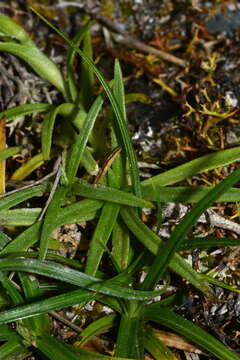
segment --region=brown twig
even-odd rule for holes
[[[183,60],[175,56],[161,50],[157,49],[142,42],[138,40],[133,36],[129,35],[120,25],[112,22],[111,19],[101,14],[93,12],[89,12],[88,14],[101,23],[112,31],[121,35],[116,36],[115,39],[118,43],[122,44],[127,47],[138,50],[145,53],[149,53],[154,55],[164,60],[175,64],[182,67],[186,67],[186,62]]]
[[[58,313],[54,311],[49,311],[49,314],[56,319],[75,331],[79,333],[82,331],[82,328],[81,328],[70,321]]]

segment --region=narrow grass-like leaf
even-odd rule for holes
[[[66,172],[69,183],[72,184],[74,181],[80,163],[84,152],[85,147],[86,147],[89,136],[90,135],[96,119],[98,115],[104,101],[103,96],[99,95],[94,102],[89,111],[86,118],[82,129],[77,138],[75,142],[72,146],[69,153],[66,168]]]
[[[185,237],[202,213],[216,201],[222,193],[234,185],[240,178],[240,169],[237,169],[230,175],[224,180],[215,187],[210,193],[197,203],[197,205],[185,216],[181,222],[177,225],[175,230],[165,244],[161,248],[150,269],[143,283],[143,289],[149,290],[156,285],[159,280],[162,276],[173,256],[176,251]]]
[[[21,147],[19,146],[15,146],[17,147],[12,147],[2,150],[0,150],[0,161],[3,161],[12,156],[18,153],[19,151],[20,153]]]
[[[24,301],[24,299],[16,288],[11,281],[4,272],[0,272],[0,281],[3,287],[7,292],[13,304],[16,305],[22,304]]]
[[[17,205],[24,201],[33,197],[39,197],[43,195],[47,188],[47,185],[39,185],[33,187],[21,190],[15,193],[5,197],[1,199],[1,195],[0,198],[0,211],[7,210],[12,207]]]
[[[31,352],[28,350],[26,348],[21,341],[17,339],[13,339],[0,346],[0,360],[10,360],[17,359],[22,360],[31,355]]]
[[[40,259],[44,259],[46,255],[48,248],[49,242],[49,238],[54,229],[57,227],[56,219],[60,210],[62,204],[65,198],[68,188],[63,186],[61,186],[57,188],[56,192],[55,192],[47,210],[44,220],[41,233],[40,242],[40,246],[39,257]]]
[[[123,117],[123,121],[127,124],[127,120],[125,104],[125,98],[124,85],[122,73],[119,61],[115,59],[114,68],[114,79],[112,89],[113,89],[113,93],[118,102],[118,105],[121,111]],[[119,189],[126,185],[126,160],[127,162],[126,156],[122,151],[118,156],[113,163],[112,168],[113,172],[115,176],[115,183],[116,183],[115,187]],[[111,141],[112,151],[119,146],[122,146],[122,142],[121,137],[119,137],[118,125],[114,116],[114,113],[110,112],[112,113],[112,118]],[[111,184],[110,172],[109,175],[109,186],[114,184]]]
[[[74,105],[70,103],[63,103],[52,110],[46,115],[43,121],[41,135],[41,142],[43,158],[45,160],[49,160],[51,151],[53,132],[56,118],[58,115],[65,116],[70,116],[74,109]]]
[[[40,231],[42,223],[38,222],[33,224],[33,225],[29,227],[8,244],[7,245],[1,252],[0,254],[2,255],[4,254],[27,250],[30,247],[39,241],[40,235]]]
[[[7,42],[6,43],[0,42],[0,51],[8,52],[24,60],[27,64],[31,66],[32,68],[38,75],[47,80],[52,84],[64,95],[66,95],[64,80],[62,75],[60,71],[54,62],[53,62],[37,48],[34,46],[32,46]]]
[[[160,339],[156,337],[156,336],[149,326],[148,327],[143,329],[144,335],[144,345],[147,351],[157,360],[178,360],[176,357]]]
[[[152,253],[156,255],[162,242],[160,238],[138,218],[134,212],[131,208],[123,208],[120,213],[124,221],[129,229],[144,246]],[[173,258],[170,263],[169,266],[171,269],[190,282],[194,286],[209,295],[209,288],[206,280],[202,279],[201,274],[199,274],[183,259],[178,254],[174,254]]]
[[[57,220],[57,227],[60,226],[67,224],[71,224],[80,222],[85,221],[91,220],[95,217],[96,213],[96,211],[100,209],[103,205],[103,202],[96,200],[92,200],[86,199],[72,204],[66,207],[61,209],[61,211],[58,215]]]
[[[77,82],[76,84],[75,73],[74,62],[76,54],[76,52],[74,48],[70,48],[67,53],[67,75],[66,84],[68,88],[69,97],[71,101],[76,102],[78,95]],[[72,41],[73,41],[74,45],[78,47],[80,44],[86,32],[89,29],[90,23],[88,22],[77,32]]]
[[[93,236],[91,240],[87,258],[86,266],[85,270],[86,274],[93,275],[93,277],[96,273],[102,257],[106,246],[117,218],[120,208],[114,204],[107,203],[103,206],[101,214],[94,232]]]
[[[101,334],[105,332],[111,328],[115,325],[116,315],[117,314],[109,314],[111,315],[104,316],[96,320],[88,325],[81,333],[81,339],[78,343],[78,345],[82,346],[83,345],[94,336],[98,335],[96,334]]]
[[[12,309],[7,310],[0,312],[0,323],[4,324],[23,319],[42,314],[46,313],[52,310],[59,310],[71,306],[89,301],[95,299],[94,295],[91,291],[87,291],[82,289],[78,290],[70,291],[66,293],[59,295],[53,296],[53,297],[33,302],[29,304],[21,305]]]
[[[116,345],[115,356],[124,357],[124,358],[128,357],[132,359],[136,359],[141,360],[143,359],[144,352],[143,333],[142,335],[143,327],[143,322],[141,318],[136,316],[134,317],[129,317],[125,315],[122,315],[121,318]]]
[[[124,85],[122,72],[119,60],[117,59],[115,59],[114,68],[114,77],[113,92],[118,102],[118,105],[121,110],[124,119],[126,122],[126,115],[125,100]]]
[[[80,75],[80,79],[81,85],[79,95],[79,99],[81,104],[87,112],[89,110],[91,105],[93,101],[94,91],[94,76],[93,69],[90,67],[83,60],[81,64]],[[91,36],[89,26],[84,35],[83,42],[82,52],[93,62],[93,53],[92,49]]]
[[[129,232],[127,228],[124,223],[120,221],[122,219],[118,219],[118,220],[115,224],[112,234],[112,256],[120,271],[124,271],[126,269],[130,262],[133,251],[131,251],[130,240]]]
[[[212,276],[207,276],[209,275],[202,274],[202,277],[206,279],[206,280],[215,285],[223,288],[233,292],[240,293],[240,289],[238,285],[238,287],[228,285],[224,283],[223,282],[216,279]]]
[[[10,38],[18,41],[22,44],[26,44],[30,46],[35,46],[31,39],[31,38],[27,32],[17,23],[7,16],[1,15],[0,18],[0,36],[6,36]]]
[[[20,279],[23,291],[24,291],[25,298],[28,303],[37,299],[38,298],[42,297],[42,291],[40,290],[39,283],[37,279],[33,277],[31,277],[25,273],[19,273],[18,275]],[[27,329],[29,334],[28,335],[29,337],[34,336],[34,337],[39,336],[44,333],[49,333],[50,328],[50,324],[49,319],[47,314],[42,314],[33,317],[27,321]]]
[[[197,249],[195,248],[202,249],[208,249],[212,247],[216,247],[221,248],[219,247],[234,246],[240,246],[240,239],[238,238],[229,238],[209,237],[200,238],[196,237],[198,238],[188,238],[190,239],[185,238],[178,246],[178,250],[184,250]]]
[[[57,218],[56,227],[63,226],[61,225],[76,223],[83,221],[88,221],[94,219],[96,216],[96,211],[102,206],[102,202],[95,200],[82,200],[66,207],[62,209]],[[12,253],[20,251],[24,251],[39,241],[41,232],[40,231],[42,224],[41,222],[37,222],[30,227],[24,231],[8,244],[1,252],[1,254]]]
[[[11,240],[11,238],[2,231],[0,233],[0,252]]]
[[[76,348],[62,343],[54,338],[46,335],[37,340],[37,346],[49,359],[54,360],[132,360],[125,358],[117,358],[103,355]]]
[[[56,119],[58,115],[68,119],[66,120],[71,120],[78,130],[82,128],[83,124],[80,124],[80,120],[82,123],[82,109],[80,109],[71,103],[63,103],[48,113],[45,117],[43,123],[41,134],[41,139],[42,151],[44,160],[49,160],[50,158],[53,139],[53,132]],[[86,146],[81,162],[82,164],[91,175],[97,168],[97,164],[94,159],[87,147]]]
[[[156,187],[161,186],[171,185],[176,183],[187,178],[202,172],[211,170],[216,168],[225,166],[235,161],[240,160],[240,147],[236,147],[230,149],[218,151],[198,158],[181,165],[150,178],[141,182],[141,186],[145,188],[144,191],[154,191],[155,188],[157,192],[157,197],[160,202],[159,195],[158,191]]]
[[[49,252],[46,256],[46,259],[49,260],[53,260],[59,263],[65,264],[71,267],[79,270],[83,270],[83,264],[82,264],[77,260],[72,259],[52,253]],[[9,257],[16,258],[22,257],[27,258],[37,258],[39,253],[38,251],[33,251],[29,252],[23,251],[21,252],[17,252],[6,255]],[[1,254],[1,258],[5,256]],[[40,284],[40,289],[41,287],[41,282]]]
[[[150,201],[157,201],[163,203],[167,202],[182,203],[195,203],[199,201],[211,191],[215,187],[209,186],[189,186],[170,187],[158,186],[158,184],[154,184],[154,187],[146,186],[142,186],[143,198]],[[219,196],[217,202],[231,202],[240,201],[240,189],[236,188],[231,188]]]
[[[165,308],[161,308],[160,304],[156,303],[149,306],[145,307],[143,316],[147,320],[159,323],[173,330],[181,335],[186,337],[191,341],[202,347],[221,360],[239,360],[239,356],[221,343],[212,336],[202,329],[198,327],[191,322],[185,319],[171,311]]]
[[[116,116],[118,123],[119,128],[128,158],[130,163],[132,183],[135,195],[141,197],[141,190],[137,162],[135,154],[131,140],[126,125],[124,118],[124,113],[123,115],[120,107],[117,100],[109,86],[101,73],[84,52],[77,48],[73,42],[62,32],[58,29],[45,18],[34,9],[32,9],[38,16],[64,39],[70,46],[76,50],[76,51],[83,59],[94,72],[99,81],[103,87],[110,101]]]
[[[104,200],[109,202],[136,207],[141,207],[152,208],[153,204],[149,201],[147,201],[132,194],[116,189],[97,184],[93,185],[85,182],[76,183],[72,186],[71,190],[76,194],[89,198],[100,200]]]
[[[41,209],[42,208],[22,208],[20,209],[16,209],[10,210],[0,211],[0,221],[1,225],[8,226],[28,226],[33,224],[37,219],[40,213]]]
[[[0,340],[1,342],[6,341],[12,339],[20,339],[17,333],[12,329],[11,329],[6,325],[0,325]]]
[[[29,175],[35,170],[41,166],[44,162],[42,153],[39,153],[31,158],[30,160],[18,168],[11,177],[11,180],[15,180],[20,181],[24,179]]]
[[[136,290],[123,286],[123,283],[113,279],[106,281],[83,273],[59,264],[56,264],[51,262],[32,259],[17,259],[7,258],[5,259],[0,259],[0,271],[6,271],[10,270],[29,272],[34,273],[78,286],[92,291],[96,294],[102,294],[130,300],[147,300],[158,296],[161,292],[161,290],[151,291],[144,291]]]
[[[43,103],[36,103],[32,104],[27,104],[14,107],[8,109],[1,112],[0,113],[0,118],[5,118],[6,123],[19,117],[25,116],[34,113],[42,112],[46,112],[50,111],[53,107],[52,105]]]

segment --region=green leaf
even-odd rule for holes
[[[209,237],[199,237],[195,238],[188,238],[190,239],[185,238],[178,246],[178,250],[182,250],[197,249],[195,248],[202,249],[208,249],[212,247],[216,247],[235,246],[239,246],[240,244],[240,239],[238,238],[229,238]]]
[[[220,183],[206,196],[196,204],[194,208],[190,211],[176,227],[175,230],[170,237],[166,242],[160,249],[158,254],[153,263],[143,283],[143,289],[148,290],[155,286],[158,282],[172,259],[181,242],[186,236],[202,213],[216,201],[222,193],[223,193],[235,184],[240,178],[240,169],[237,169],[230,175],[224,180]]]
[[[78,97],[78,92],[77,85],[75,77],[75,65],[74,63],[76,55],[76,51],[74,48],[70,48],[67,53],[67,75],[66,84],[68,88],[69,97],[71,101],[76,102]],[[75,45],[75,46],[79,47],[81,42],[82,41],[85,34],[88,30],[91,22],[87,22],[76,34],[72,40]]]
[[[3,287],[7,292],[11,300],[14,305],[22,304],[24,301],[23,297],[21,295],[13,284],[13,283],[7,276],[4,272],[0,272],[0,281]]]
[[[29,35],[19,24],[14,21],[9,17],[1,15],[0,18],[0,37],[4,35],[10,37],[10,38],[18,41],[22,44],[25,44],[31,46],[35,46],[31,39]]]
[[[34,46],[19,44],[8,42],[5,43],[0,43],[0,51],[8,52],[24,60],[27,64],[31,66],[32,68],[38,75],[47,80],[52,84],[65,96],[65,88],[63,76],[57,66],[46,56],[37,48]]]
[[[4,324],[38,315],[46,313],[52,310],[59,310],[63,308],[71,306],[85,302],[95,299],[95,297],[92,292],[81,289],[82,290],[78,290],[70,291],[66,293],[49,298],[29,303],[31,304],[20,305],[14,308],[0,312],[0,323]]]
[[[1,195],[0,197],[1,201],[0,202],[0,211],[7,210],[12,207],[17,205],[26,200],[36,196],[39,197],[43,195],[47,188],[47,185],[37,185],[39,186],[34,186],[26,189],[20,190],[17,192],[5,197],[1,199]]]
[[[73,193],[79,195],[89,198],[106,201],[128,206],[139,207],[153,208],[154,206],[152,203],[127,192],[112,188],[112,187],[95,184],[94,185],[84,182],[80,182],[82,183],[77,183],[73,185],[71,189]]]
[[[83,330],[81,333],[81,339],[82,340],[78,341],[78,345],[82,346],[94,336],[98,335],[96,334],[101,334],[107,331],[115,325],[116,315],[117,314],[109,314],[111,315],[104,316],[96,320],[89,325],[85,328]]]
[[[5,160],[10,157],[20,152],[21,148],[20,146],[15,146],[17,147],[12,147],[2,150],[0,150],[0,162]]]
[[[39,283],[36,278],[32,277],[31,277],[25,273],[19,273],[18,275],[20,279],[23,291],[24,291],[25,298],[27,302],[36,300],[38,298],[42,297],[42,291],[40,290]],[[40,336],[44,333],[49,333],[50,328],[50,324],[49,319],[47,314],[42,314],[33,317],[27,321],[27,328],[29,340],[32,337]]]
[[[22,208],[20,209],[6,210],[0,211],[0,221],[1,225],[6,226],[28,226],[33,224],[37,219],[41,211],[41,208]]]
[[[0,233],[0,252],[11,240],[11,238],[2,231]]]
[[[102,202],[95,200],[82,200],[80,201],[61,209],[60,213],[58,214],[57,221],[55,224],[57,228],[58,227],[67,224],[77,223],[83,221],[88,221],[96,218],[97,210],[101,208]],[[40,237],[40,230],[43,222],[37,222],[30,227],[24,231],[13,240],[1,251],[1,255],[3,254],[27,250],[30,247],[39,241]]]
[[[64,103],[54,108],[54,109],[48,112],[43,121],[41,135],[41,142],[43,158],[45,160],[49,160],[50,158],[51,149],[52,145],[53,131],[55,123],[56,117],[59,115],[66,117],[70,116],[74,109],[74,105],[70,103]]]
[[[25,346],[23,345],[21,341],[17,339],[13,339],[0,346],[0,360],[10,360],[17,359],[21,360],[26,359],[27,356],[31,355],[31,352],[27,350]]]
[[[158,338],[156,336],[150,327],[148,327],[143,329],[144,335],[144,345],[147,351],[157,360],[177,360],[176,356],[172,353],[164,343]]]
[[[89,58],[86,54],[76,47],[76,45],[62,32],[58,29],[45,18],[34,9],[32,9],[38,16],[64,39],[83,59],[86,63],[92,70],[95,74],[99,81],[103,87],[110,101],[112,106],[115,113],[124,146],[130,163],[131,173],[132,182],[135,195],[141,197],[141,190],[139,177],[138,170],[137,161],[131,140],[126,125],[125,119],[118,102],[112,91],[101,73]]]
[[[192,342],[202,347],[221,360],[239,360],[239,356],[221,343],[212,336],[202,329],[198,327],[191,322],[185,319],[164,307],[162,309],[159,303],[155,303],[144,308],[143,315],[146,320],[156,322],[169,328],[180,334],[182,336],[184,336]]]
[[[147,200],[153,201],[157,201],[163,203],[167,202],[182,203],[195,203],[199,201],[211,191],[215,187],[209,186],[210,187],[204,186],[188,186],[170,187],[158,186],[158,184],[154,184],[154,187],[146,186],[142,186],[143,198]],[[240,189],[236,188],[232,188],[221,194],[219,198],[218,197],[218,202],[231,202],[240,201]]]
[[[85,270],[86,274],[93,275],[93,277],[96,273],[102,257],[106,246],[116,221],[119,211],[119,207],[114,204],[109,203],[105,203],[103,207],[96,227],[92,238],[90,243],[90,247],[88,253]]]
[[[102,106],[104,101],[103,96],[99,95],[94,102],[89,111],[85,120],[81,131],[77,137],[68,154],[67,162],[66,167],[66,172],[69,183],[71,184],[74,182],[80,162],[81,162],[85,147],[86,147],[89,136],[92,130],[96,119]]]
[[[18,168],[11,177],[11,180],[15,180],[20,181],[24,179],[29,175],[35,170],[41,166],[44,162],[42,153],[39,153],[31,158],[31,159]]]
[[[122,315],[118,332],[116,347],[115,356],[126,358],[128,357],[134,359],[142,360],[144,357],[144,352],[143,333],[142,335],[143,327],[143,322],[141,318],[137,316],[133,317],[125,316],[127,315]]]
[[[71,346],[65,344],[52,337],[46,335],[37,340],[37,346],[49,359],[54,360],[111,360],[132,360],[125,358],[126,359],[106,356],[92,352],[80,349],[77,349]]]
[[[1,342],[13,339],[19,339],[19,337],[17,333],[9,327],[6,325],[0,325],[0,340]]]
[[[39,257],[40,259],[44,259],[46,255],[48,248],[50,237],[54,229],[57,228],[57,220],[58,214],[60,211],[61,206],[65,198],[68,188],[63,186],[59,186],[54,194],[52,199],[49,205],[43,222],[41,234],[40,239],[40,246]]]
[[[158,191],[158,186],[164,186],[174,184],[178,182],[194,175],[220,167],[222,167],[240,159],[240,147],[237,147],[229,149],[215,152],[198,158],[181,165],[150,178],[141,182],[141,186],[144,187],[145,194],[149,189],[152,193],[155,189],[158,202],[160,197]]]
[[[91,105],[93,101],[94,91],[94,76],[93,69],[90,67],[83,60],[81,64],[80,77],[81,86],[80,88],[79,99],[81,104],[87,112],[89,110]],[[84,34],[83,41],[83,46],[82,50],[85,55],[93,62],[93,54],[91,40],[91,35],[90,31],[89,26],[88,27]]]
[[[0,112],[0,118],[4,117],[6,122],[8,122],[17,118],[20,117],[34,113],[42,112],[46,112],[50,111],[53,107],[52,105],[43,103],[35,103],[33,104],[27,104],[14,107]]]
[[[162,241],[158,236],[141,221],[131,208],[123,208],[120,212],[121,216],[131,232],[135,235],[138,240],[152,253],[156,255],[158,252],[159,247]],[[206,280],[201,277],[201,274],[199,274],[183,259],[178,254],[174,254],[173,258],[170,263],[169,266],[173,271],[177,273],[183,278],[187,280],[194,286],[204,292],[209,296],[210,294],[208,284]]]
[[[128,266],[130,264],[131,256],[133,252],[130,245],[130,239],[129,232],[127,228],[123,222],[118,217],[118,221],[115,223],[112,234],[112,256],[114,260],[114,263],[116,263],[118,268],[120,271],[124,271]]]
[[[156,297],[162,291],[142,291],[136,290],[123,286],[122,282],[117,282],[114,278],[105,282],[101,279],[93,277],[65,266],[47,261],[43,261],[32,259],[17,259],[7,258],[5,259],[0,259],[0,270],[5,271],[9,270],[29,272],[34,273],[51,278],[72,284],[95,292],[96,293],[132,300],[147,300]]]

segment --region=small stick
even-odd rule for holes
[[[51,191],[44,207],[38,219],[38,221],[41,221],[43,218],[53,197],[56,191],[57,187],[58,186],[61,175],[62,169],[59,165],[60,165],[61,157],[61,155],[59,155],[58,161],[59,159],[58,166],[56,177],[53,184]]]
[[[105,175],[115,159],[122,150],[123,149],[119,146],[115,148],[105,160],[103,165],[96,177],[93,183],[96,184],[98,184],[102,179]]]
[[[164,51],[157,49],[154,47],[147,45],[144,43],[138,40],[134,37],[128,34],[127,33],[126,31],[122,29],[121,25],[112,22],[111,19],[101,14],[92,12],[89,12],[89,16],[90,15],[95,19],[100,22],[108,28],[114,32],[122,35],[120,36],[115,37],[115,40],[120,43],[130,48],[131,48],[142,51],[143,52],[152,54],[164,60],[175,64],[179,66],[184,67],[186,66],[186,62],[183,60],[179,58]]]
[[[79,333],[83,330],[81,328],[65,318],[66,317],[61,316],[61,315],[54,311],[49,311],[49,314],[53,317],[69,327],[70,328],[71,328],[77,332]]]

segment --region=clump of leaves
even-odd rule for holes
[[[39,50],[24,30],[7,17],[0,16],[1,43],[0,50],[9,52],[23,59],[41,76],[45,78],[61,92],[65,100],[61,105],[51,105],[43,103],[19,106],[6,110],[0,114],[8,122],[20,116],[38,112],[45,114],[42,126],[41,141],[41,152],[24,164],[12,175],[12,179],[22,180],[44,163],[60,155],[57,165],[58,170],[54,182],[49,175],[48,182],[21,189],[2,198],[0,204],[0,223],[5,226],[23,226],[27,228],[12,239],[3,232],[0,235],[0,274],[1,288],[0,337],[1,341],[0,352],[3,359],[17,358],[22,359],[32,354],[35,347],[49,359],[143,359],[145,349],[156,359],[175,359],[175,356],[151,330],[154,323],[168,328],[180,334],[222,360],[238,360],[239,356],[206,332],[174,312],[175,296],[166,297],[163,301],[155,299],[167,289],[168,283],[159,290],[155,289],[160,280],[166,281],[169,272],[175,272],[207,296],[212,296],[209,283],[225,287],[226,285],[193,269],[177,252],[181,249],[193,249],[196,245],[195,239],[188,239],[187,235],[201,214],[216,201],[240,200],[239,190],[231,188],[240,178],[239,168],[214,188],[167,187],[195,174],[228,164],[240,158],[239,147],[206,155],[141,182],[139,178],[136,157],[127,127],[124,87],[120,65],[116,60],[113,80],[107,83],[93,62],[88,23],[82,27],[73,40],[68,39],[63,33],[38,14],[51,27],[70,45],[67,55],[67,74],[65,78],[56,65]],[[68,345],[51,336],[51,319],[48,312],[79,304],[79,308],[92,299],[111,308],[113,313],[94,321],[82,331],[78,347]],[[49,251],[53,230],[63,225],[90,221],[95,224],[84,266],[77,260],[59,256]],[[141,208],[156,209],[157,205],[169,201],[197,203],[176,227],[168,240],[164,241],[141,220]],[[117,330],[114,356],[106,356],[80,349],[91,337],[113,327]],[[50,192],[49,200],[44,208],[12,208],[35,196],[42,196]],[[78,88],[74,65],[76,54],[82,58],[81,89]],[[108,147],[112,151],[100,171],[97,162],[99,154],[105,153]],[[218,239],[206,238],[202,239],[201,247],[208,248],[217,245]],[[94,96],[94,74],[104,89],[98,96]],[[62,135],[56,140],[55,121],[62,122]],[[239,239],[224,239],[220,245],[240,245]],[[12,151],[0,150],[0,161],[4,160],[19,149]],[[101,124],[95,124],[104,105],[108,110]],[[108,254],[109,266],[100,267],[104,253]],[[143,270],[147,271],[144,281],[139,281],[139,275]],[[16,330],[5,325],[16,321]],[[87,181],[96,175],[94,183]],[[44,282],[45,277],[51,280],[50,284]],[[10,275],[14,271],[14,283]],[[105,99],[110,100],[110,109]]]

